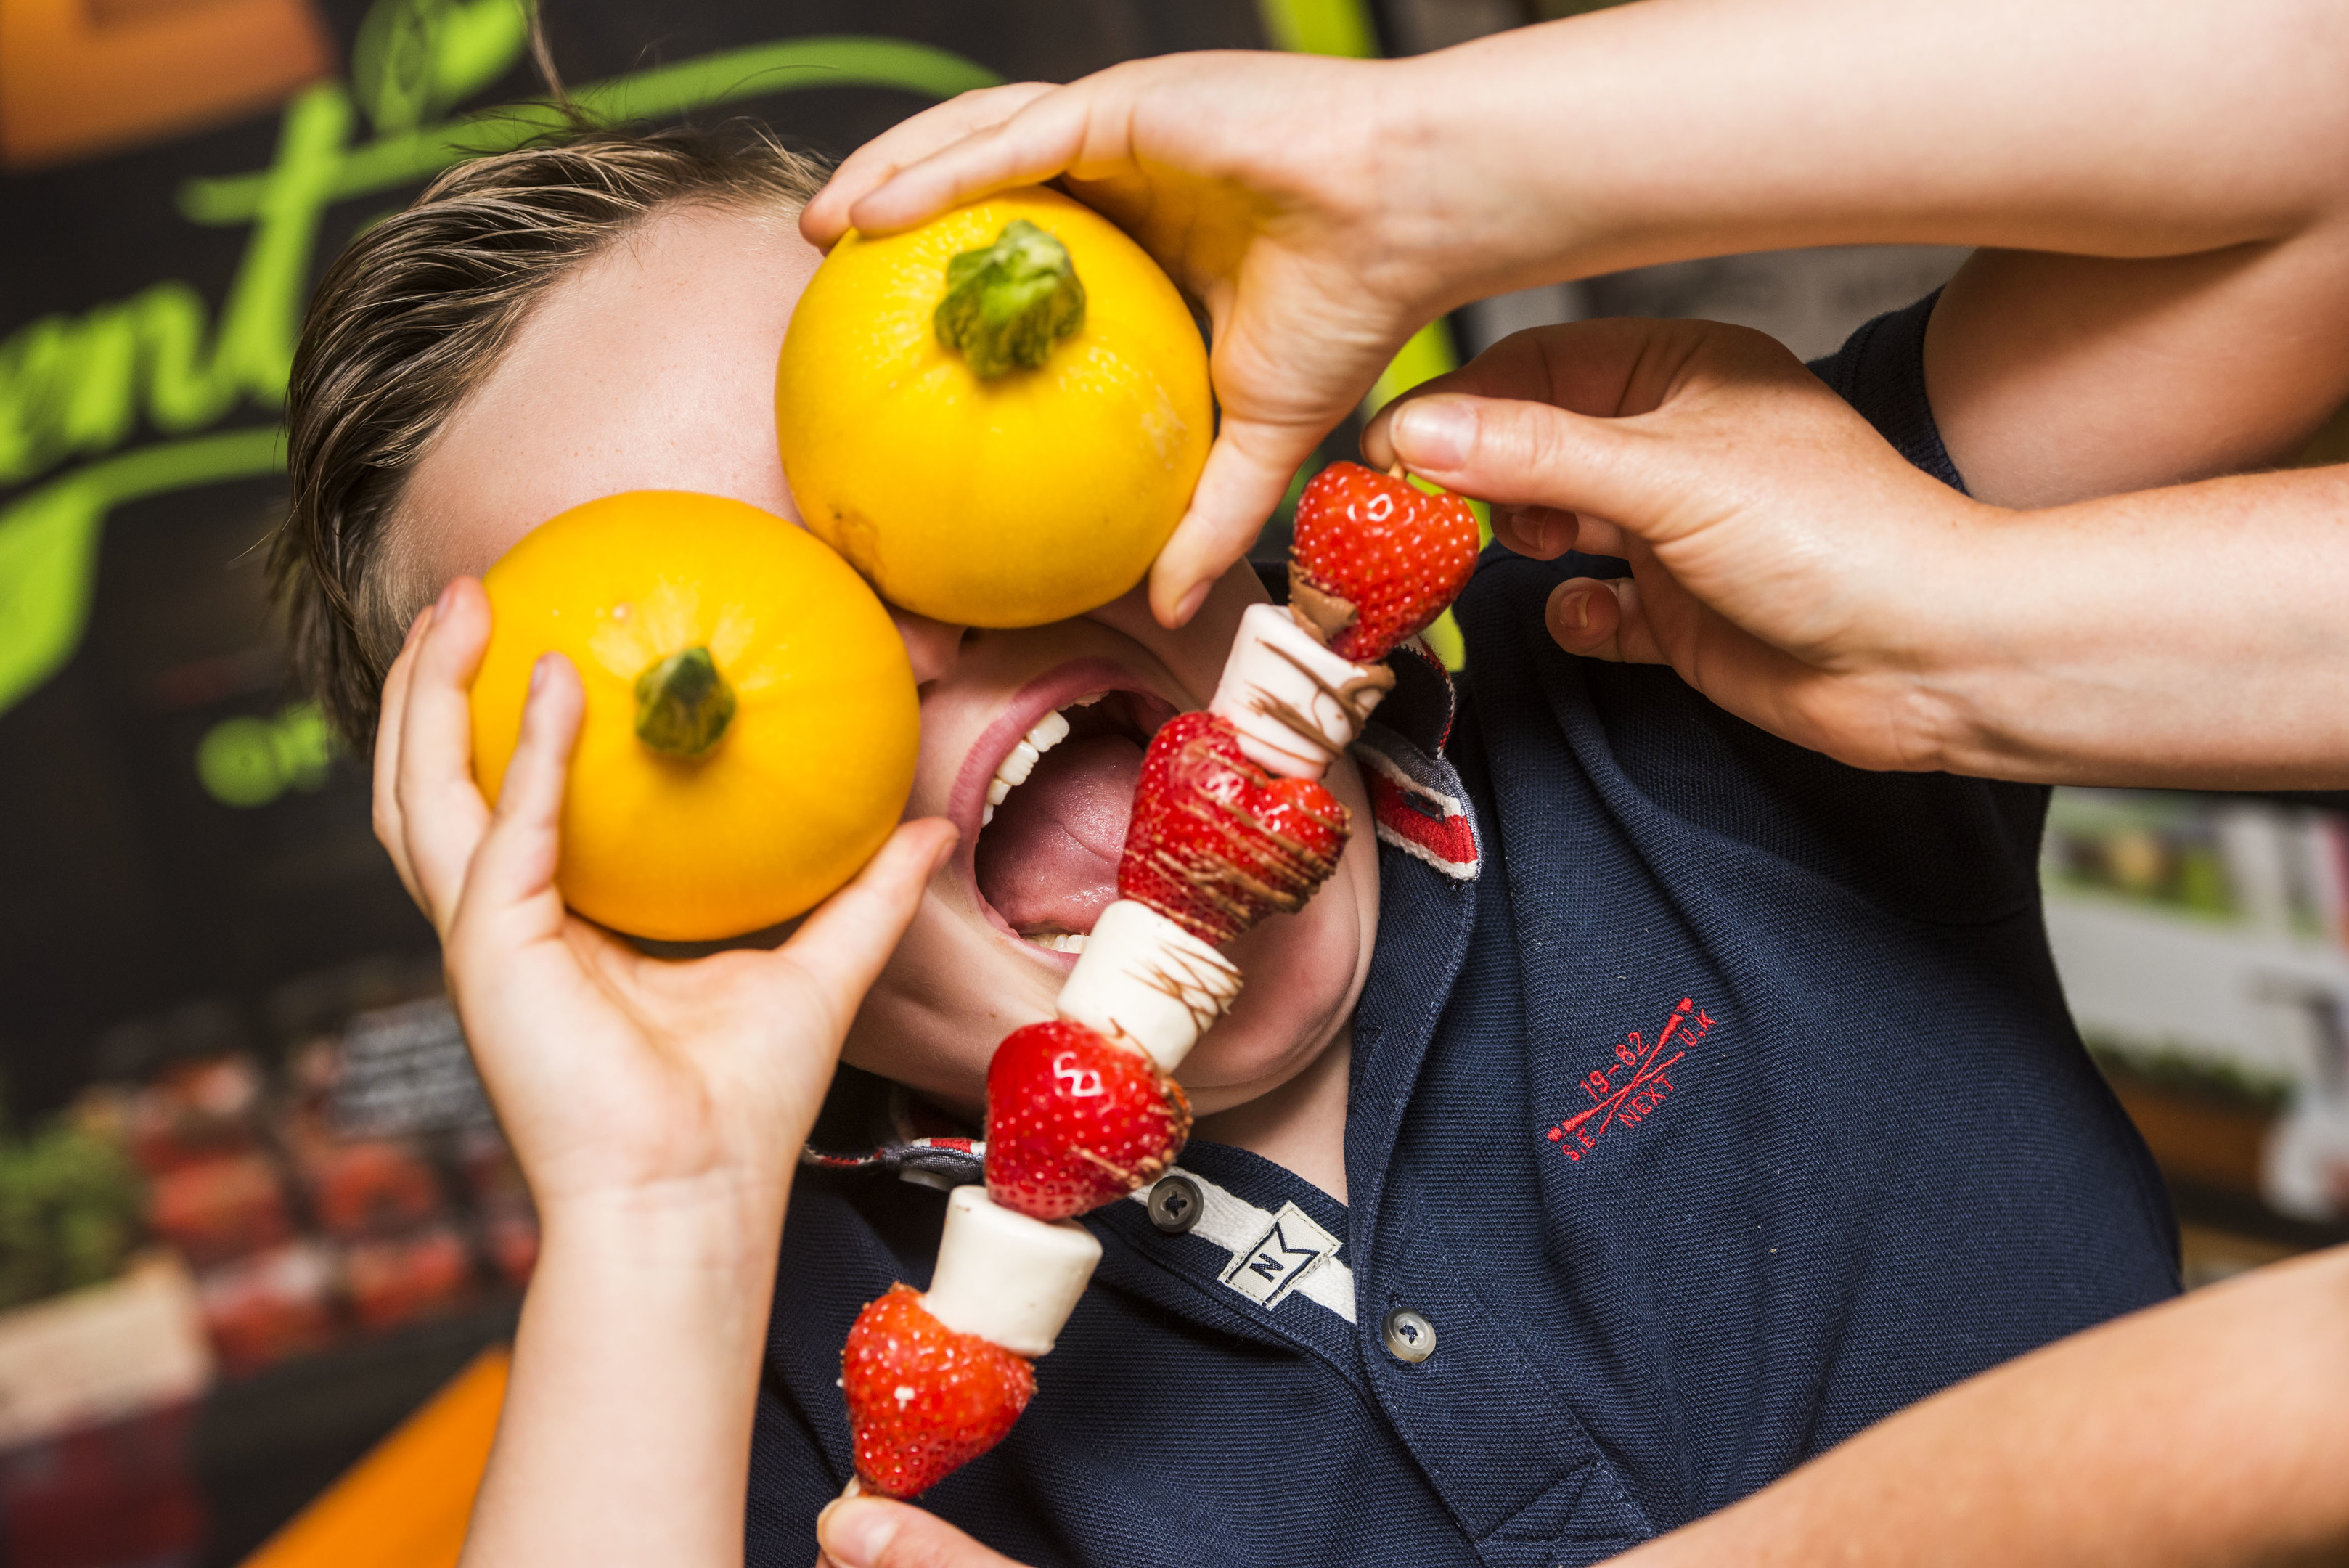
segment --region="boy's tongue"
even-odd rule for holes
[[[1012,791],[981,835],[976,848],[975,866],[979,891],[1017,933],[1026,934],[1089,932],[1102,909],[1115,898],[1115,877],[1143,754],[1142,748],[1123,736],[1110,734],[1066,741],[1040,758],[1027,782]]]

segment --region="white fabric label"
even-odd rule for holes
[[[1236,1255],[1222,1277],[1224,1284],[1271,1309],[1293,1291],[1308,1272],[1333,1255],[1341,1244],[1290,1201],[1271,1217],[1271,1224],[1249,1247]]]
[[[1191,1171],[1179,1172],[1200,1189],[1204,1210],[1190,1232],[1230,1252],[1232,1262],[1218,1275],[1221,1283],[1269,1310],[1294,1295],[1314,1303],[1350,1324],[1356,1321],[1352,1271],[1335,1256],[1343,1244],[1291,1201],[1276,1213],[1257,1207]],[[1133,1194],[1133,1200],[1147,1204],[1150,1188]]]

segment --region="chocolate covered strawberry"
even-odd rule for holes
[[[1382,474],[1356,463],[1332,462],[1307,484],[1298,502],[1290,556],[1291,607],[1337,654],[1358,663],[1371,663],[1431,624],[1464,587],[1474,571],[1480,541],[1476,521],[1466,502],[1454,494],[1429,495],[1401,477]]]
[[[1225,944],[1270,913],[1294,911],[1334,869],[1348,836],[1348,808],[1316,780],[1274,776],[1247,757],[1231,723],[1209,712],[1191,712],[1167,722],[1154,736],[1145,755],[1118,873],[1119,896],[1143,902],[1210,944]]]
[[[1186,1096],[1140,1051],[1113,1044],[1084,1024],[1057,1020],[1019,1029],[999,1044],[988,1071],[986,1123],[988,1190],[996,1203],[1039,1220],[1060,1220],[1088,1212],[1154,1181],[1174,1163],[1188,1133],[1191,1118]]]
[[[975,1334],[954,1332],[930,1314],[920,1295],[901,1282],[864,1309],[849,1335],[843,1355],[842,1384],[849,1413],[856,1472],[866,1488],[893,1497],[911,1498],[1002,1440],[1035,1391],[1031,1362]]]

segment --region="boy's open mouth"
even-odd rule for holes
[[[1043,713],[998,763],[986,793],[973,864],[978,894],[1016,936],[1042,949],[1071,954],[1080,952],[1100,913],[1116,896],[1115,882],[1135,785],[1148,741],[1178,710],[1158,696],[1132,687],[1102,685],[1061,701]]]

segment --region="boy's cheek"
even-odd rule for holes
[[[976,1116],[983,1102],[986,1068],[997,1043],[1013,1028],[1050,1016],[1058,980],[1007,947],[990,931],[977,928],[984,917],[964,909],[967,890],[949,860],[865,999],[849,1030],[843,1057],[852,1064],[902,1084],[948,1108]]]
[[[1252,605],[1268,601],[1268,596],[1252,566],[1242,560],[1220,577],[1198,614],[1183,628],[1171,632],[1158,624],[1149,609],[1147,580],[1110,603],[1088,613],[1085,618],[1128,636],[1157,657],[1202,706],[1212,697],[1237,635],[1241,616]]]

